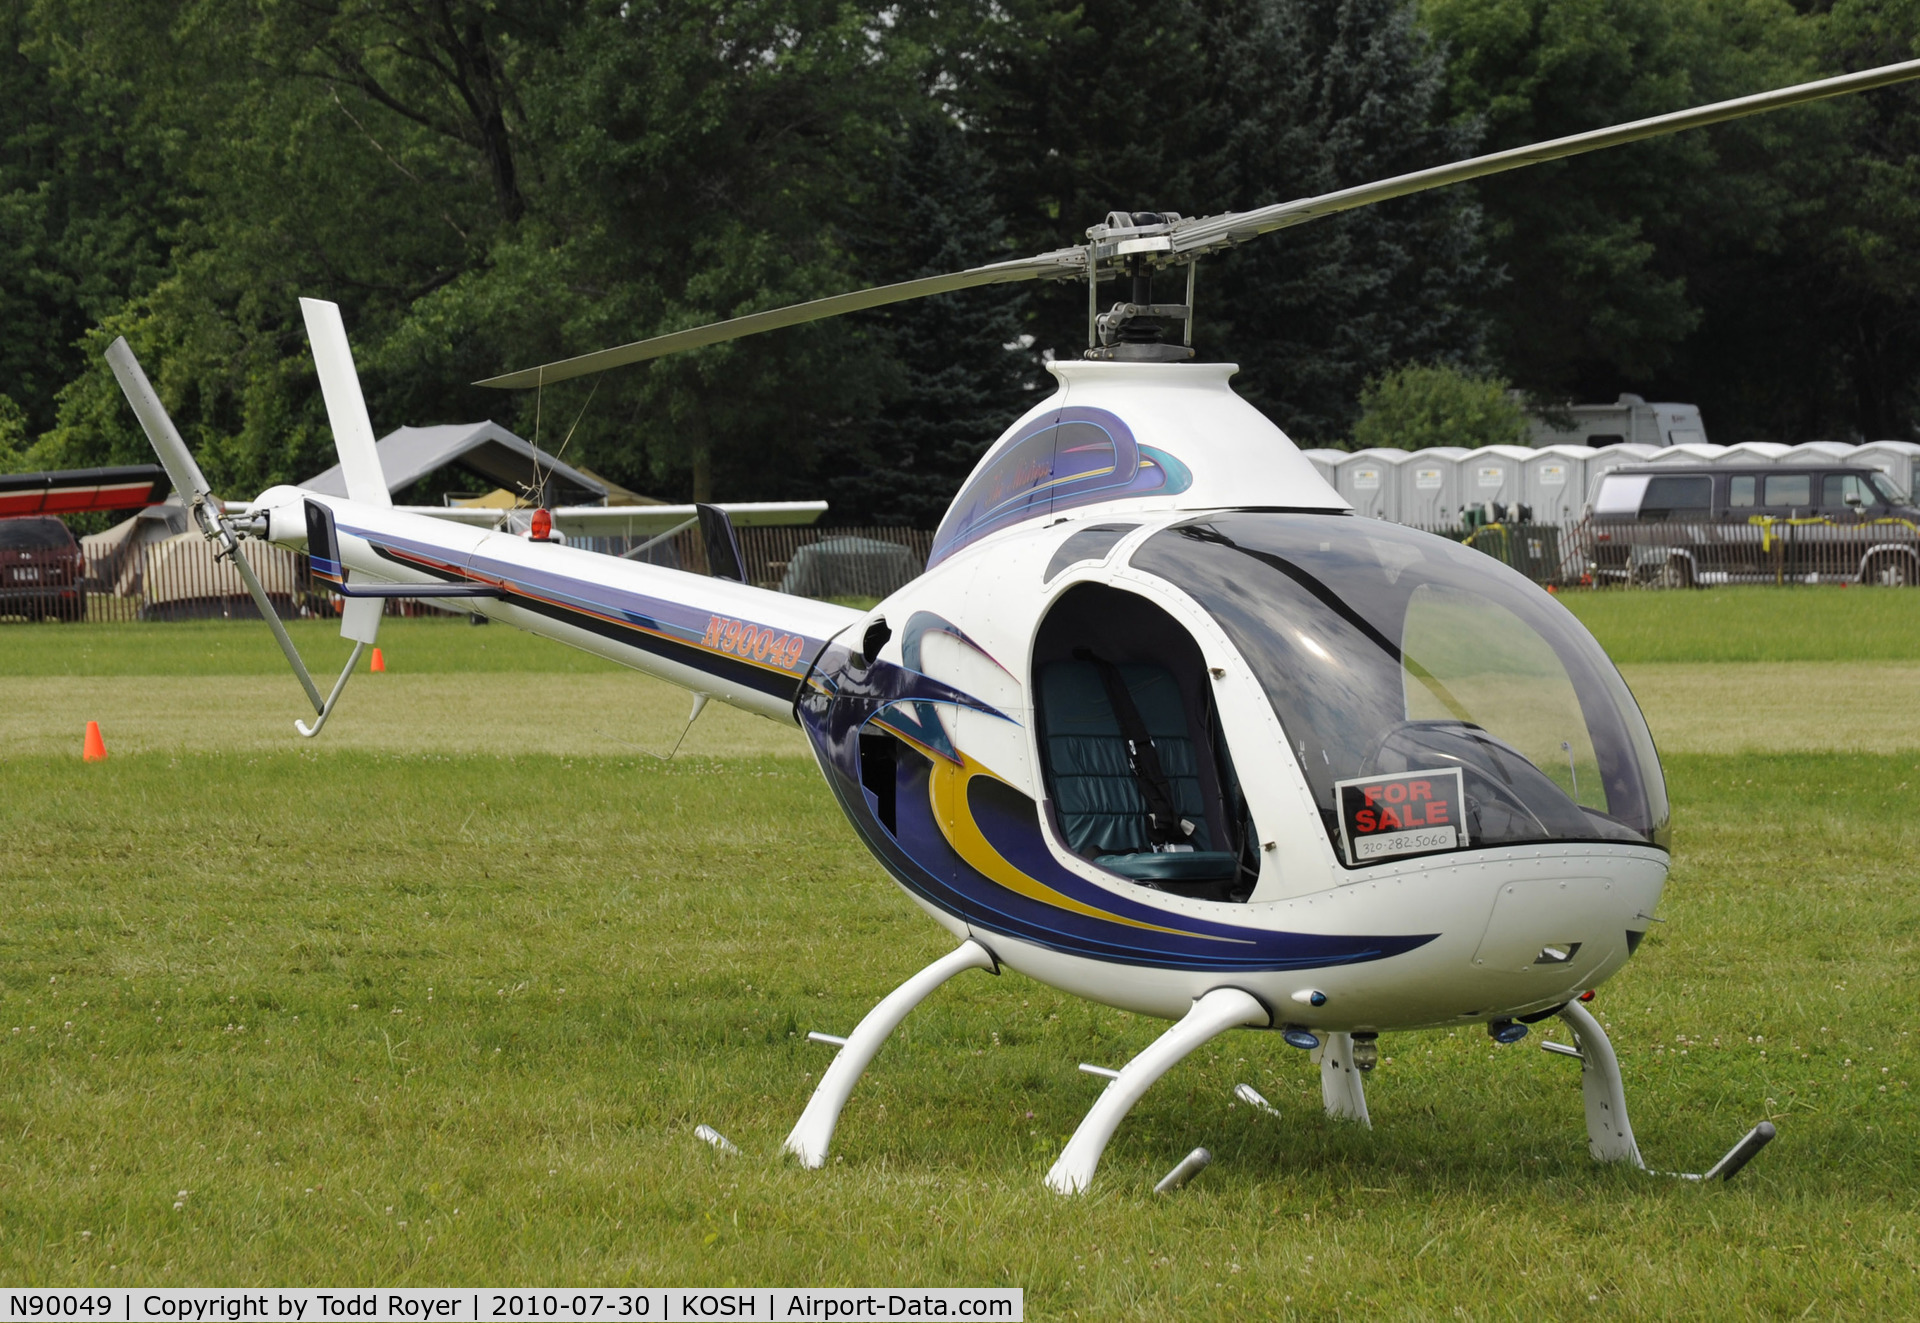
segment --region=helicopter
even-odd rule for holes
[[[1193,218],[1170,212],[1112,212],[1079,246],[763,312],[502,375],[481,386],[530,388],[735,338],[953,290],[1018,281],[1086,282],[1086,355],[1047,364],[1058,385],[989,447],[939,525],[924,574],[865,611],[749,585],[726,507],[699,506],[708,576],[565,546],[545,509],[520,526],[478,527],[392,506],[339,308],[301,300],[347,496],[275,486],[243,506],[216,499],[124,339],[107,349],[109,364],[198,527],[233,562],[310,698],[319,735],[392,598],[414,598],[502,622],[606,657],[711,699],[800,728],[838,805],[869,852],[957,946],[877,1003],[839,1047],[784,1145],[807,1168],[825,1164],[841,1111],[885,1040],[918,1004],[962,970],[1013,971],[1103,1005],[1173,1022],[1111,1077],[1044,1179],[1061,1195],[1088,1191],[1111,1136],[1152,1084],[1195,1049],[1233,1028],[1269,1030],[1318,1058],[1325,1112],[1367,1123],[1365,1084],[1383,1033],[1482,1025],[1501,1044],[1556,1016],[1574,1042],[1544,1046],[1580,1060],[1590,1155],[1643,1169],[1612,1045],[1584,1002],[1631,957],[1655,917],[1669,867],[1669,805],[1654,740],[1626,684],[1593,637],[1546,590],[1494,559],[1446,538],[1357,516],[1279,428],[1230,389],[1235,365],[1191,361],[1199,259],[1316,218],[1549,160],[1920,77],[1915,60],[1633,122],[1244,212]],[[314,577],[339,594],[352,657],[324,697],[248,565],[248,538],[307,552]],[[1700,1179],[1730,1179],[1774,1134],[1763,1120]],[[1154,276],[1184,267],[1184,301],[1157,301]],[[1103,278],[1128,296],[1101,309]]]

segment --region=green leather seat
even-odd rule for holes
[[[1041,667],[1039,690],[1041,730],[1049,788],[1059,826],[1070,848],[1110,871],[1141,882],[1206,883],[1234,879],[1237,857],[1212,848],[1198,761],[1176,681],[1169,671],[1156,665],[1128,664],[1118,668],[1157,752],[1177,811],[1195,825],[1190,851],[1154,852],[1149,835],[1147,807],[1129,764],[1120,723],[1112,711],[1099,668],[1089,661],[1061,660]]]

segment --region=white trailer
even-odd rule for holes
[[[1638,395],[1622,393],[1613,404],[1569,405],[1546,416],[1536,415],[1529,418],[1529,442],[1536,448],[1559,444],[1586,445],[1597,449],[1626,444],[1660,447],[1706,443],[1707,436],[1698,406],[1684,403],[1650,403]]]

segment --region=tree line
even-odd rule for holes
[[[377,429],[491,417],[623,485],[668,498],[828,496],[844,521],[931,524],[986,444],[1049,384],[1043,361],[1084,345],[1084,291],[1066,285],[979,290],[731,343],[535,392],[505,395],[468,384],[501,371],[781,304],[1065,245],[1113,210],[1237,210],[1671,109],[1915,55],[1920,0],[941,0],[909,6],[843,0],[0,0],[0,465],[13,470],[144,460],[146,448],[99,355],[114,335],[130,339],[216,486],[242,495],[325,468],[332,448],[296,302],[304,294],[342,303]],[[1541,400],[1610,400],[1622,390],[1700,403],[1714,440],[1913,437],[1920,405],[1920,127],[1913,92],[1896,88],[1536,168],[1291,229],[1201,267],[1196,338],[1201,357],[1239,361],[1238,388],[1304,446],[1349,442],[1368,386],[1411,364],[1502,378]]]

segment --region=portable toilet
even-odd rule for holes
[[[1434,447],[1413,452],[1397,471],[1401,488],[1399,523],[1427,529],[1451,529],[1459,526],[1461,502],[1459,492],[1459,460],[1469,452],[1461,447]]]
[[[1901,491],[1911,497],[1920,481],[1920,444],[1896,440],[1884,440],[1869,443],[1856,447],[1851,458],[1852,462],[1877,469],[1889,476]]]
[[[1329,485],[1335,485],[1335,472],[1340,462],[1349,456],[1349,452],[1333,449],[1317,448],[1302,450],[1301,453]]]
[[[1821,440],[1804,443],[1790,447],[1776,462],[1782,464],[1825,464],[1849,460],[1857,447],[1850,444]]]
[[[1590,447],[1571,445],[1554,445],[1533,451],[1523,463],[1524,472],[1522,501],[1531,508],[1534,523],[1571,523],[1581,516],[1586,498],[1586,476],[1589,463],[1596,452]]]
[[[1353,506],[1357,515],[1392,521],[1398,519],[1401,501],[1397,469],[1409,461],[1412,451],[1377,448],[1346,454],[1336,469],[1334,484],[1338,493]]]
[[[1593,493],[1604,476],[1617,468],[1646,464],[1651,457],[1662,452],[1662,448],[1644,444],[1624,444],[1591,450],[1586,466],[1585,491],[1581,507],[1583,514],[1591,502]]]
[[[1473,450],[1459,460],[1461,476],[1461,503],[1469,508],[1491,502],[1510,507],[1519,504],[1523,496],[1525,463],[1535,452],[1530,448],[1511,445],[1492,445]]]
[[[1705,443],[1686,443],[1669,446],[1650,455],[1645,462],[1652,465],[1703,465],[1715,463],[1726,451],[1727,447]]]
[[[1736,467],[1774,464],[1791,449],[1784,444],[1773,442],[1743,442],[1728,447],[1712,462],[1718,467]]]

